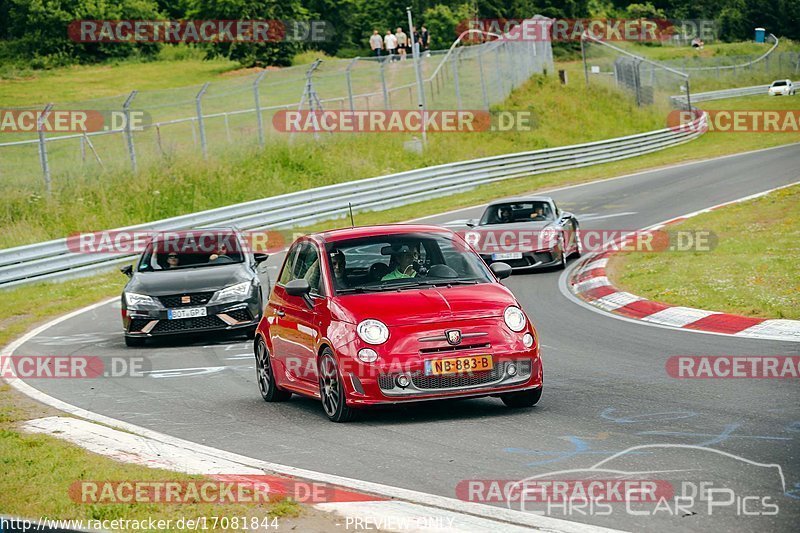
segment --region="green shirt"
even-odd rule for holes
[[[411,278],[416,276],[416,271],[413,271],[413,274],[409,275],[399,271],[400,270],[396,269],[389,273],[382,278],[381,281],[387,281],[406,278]]]

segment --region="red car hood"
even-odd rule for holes
[[[505,308],[511,305],[518,305],[511,291],[499,283],[483,283],[476,285],[466,285],[438,288],[409,289],[398,291],[345,295],[335,298],[331,309],[336,319],[352,323],[356,323],[369,318],[377,319],[389,326],[409,325],[427,321],[462,320],[502,316]]]

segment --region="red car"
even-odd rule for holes
[[[327,417],[339,423],[351,419],[358,408],[434,399],[497,396],[509,407],[535,406],[542,394],[542,370],[537,333],[510,290],[497,281],[510,275],[511,267],[501,262],[488,267],[461,237],[439,226],[397,225],[343,229],[300,237],[289,250],[255,335],[256,376],[262,396],[268,402],[285,401],[294,393],[321,399]]]

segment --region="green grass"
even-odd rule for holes
[[[0,79],[0,102],[9,107],[35,106],[50,102],[60,103],[118,96],[126,94],[135,89],[142,91],[196,85],[249,71],[245,69],[238,70],[238,63],[222,59],[207,60],[191,59],[185,60],[147,62],[125,62],[118,64],[68,67],[45,71],[33,71],[24,73],[16,79]]]
[[[800,319],[800,189],[800,185],[777,191],[761,198],[733,205],[698,216],[670,228],[676,230],[710,230],[717,236],[718,244],[712,251],[615,254],[609,263],[608,270],[612,281],[623,290],[651,299],[675,305],[767,318]]]

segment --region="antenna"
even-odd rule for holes
[[[352,209],[352,205],[349,201],[348,204],[348,205],[351,222],[351,227],[355,227],[353,213]]]

